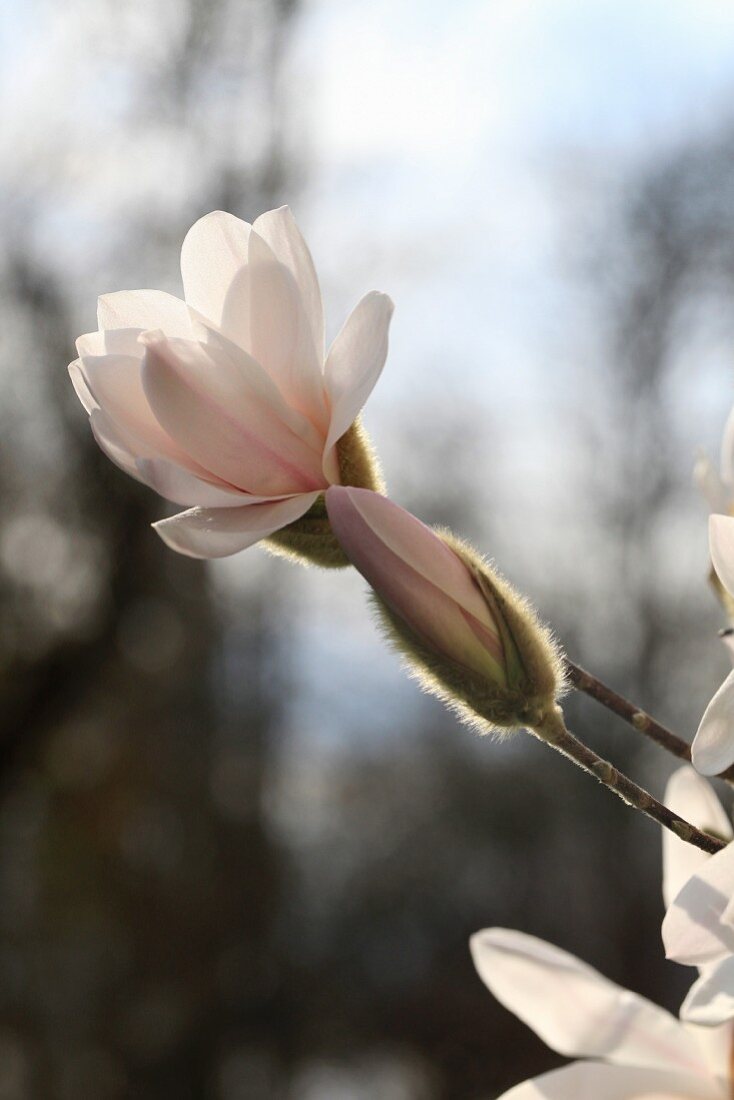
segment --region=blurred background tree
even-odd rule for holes
[[[224,1100],[479,1100],[559,1061],[487,994],[471,968],[466,938],[482,925],[503,924],[548,937],[622,982],[675,1008],[686,981],[659,953],[658,833],[541,746],[521,737],[500,746],[476,740],[406,681],[368,623],[359,577],[300,571],[257,550],[210,568],[170,553],[149,530],[166,506],[99,455],[65,376],[74,334],[95,327],[91,306],[97,292],[146,285],[175,291],[179,243],[194,219],[219,205],[245,217],[309,193],[308,91],[290,50],[305,15],[293,0],[181,0],[157,7],[81,0],[63,13],[40,1],[33,9],[46,31],[31,51],[19,10],[15,33],[25,90],[0,137],[3,345],[0,690],[0,1099],[5,1100],[137,1097]],[[572,289],[561,317],[573,330],[536,365],[537,393],[512,391],[512,358],[472,364],[451,342],[457,328],[448,298],[444,335],[419,301],[369,414],[395,497],[429,521],[449,523],[488,551],[555,625],[571,653],[689,736],[727,663],[715,639],[717,609],[705,589],[705,525],[689,487],[694,386],[723,418],[732,341],[734,145],[727,120],[720,128],[622,168],[612,187],[586,179],[577,151],[546,171],[561,238],[549,275]],[[396,282],[417,283],[426,254],[410,235],[388,255],[382,223],[354,249],[354,222],[368,226],[370,203],[359,184],[347,228],[333,228],[360,279],[395,268]],[[672,766],[584,700],[569,703],[576,730],[655,789]],[[326,270],[325,288],[332,316],[353,276]],[[569,195],[585,187],[595,200],[564,221]],[[450,264],[449,284],[468,294],[471,273]],[[500,230],[480,245],[511,264]],[[428,361],[419,348],[425,330],[437,342]],[[486,319],[471,309],[469,326],[479,337]]]

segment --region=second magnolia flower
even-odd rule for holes
[[[373,588],[382,620],[391,638],[423,685],[449,703],[466,719],[481,726],[505,729],[535,724],[546,709],[553,706],[562,686],[561,662],[552,639],[529,606],[477,553],[445,531],[434,531],[399,506],[376,493],[360,488],[332,487],[325,493],[330,526],[348,557]]]

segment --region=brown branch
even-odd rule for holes
[[[691,757],[691,749],[689,744],[624,697],[613,690],[591,673],[572,662],[566,656],[565,660],[568,679],[576,689],[583,692],[600,703],[635,729],[680,759],[690,763]],[[734,781],[734,766],[719,774],[719,778],[730,782]]]
[[[639,810],[662,826],[670,830],[682,840],[712,855],[725,847],[725,842],[696,828],[657,800],[607,761],[600,757],[576,738],[566,727],[561,710],[557,709],[547,714],[536,728],[530,731],[573,761],[629,805]]]

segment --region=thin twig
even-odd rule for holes
[[[576,738],[566,727],[560,707],[546,714],[532,733],[569,758],[613,792],[627,804],[639,810],[683,840],[710,854],[714,854],[725,847],[725,842],[696,828],[657,800],[607,761],[600,757]]]
[[[691,749],[689,744],[621,695],[610,688],[595,676],[566,658],[565,658],[568,677],[573,686],[597,701],[637,730],[680,759],[690,763],[691,757]],[[734,766],[719,774],[719,778],[732,782],[734,778]]]

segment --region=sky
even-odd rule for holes
[[[545,541],[559,521],[583,526],[585,518],[563,488],[576,456],[566,444],[564,415],[572,406],[579,376],[594,369],[601,355],[593,297],[580,272],[577,255],[605,229],[605,216],[637,168],[716,126],[729,109],[734,78],[734,3],[696,0],[305,0],[284,69],[294,142],[306,168],[292,203],[314,253],[324,288],[331,336],[363,292],[384,289],[396,300],[389,361],[366,414],[399,500],[408,480],[402,467],[409,432],[431,438],[469,409],[461,440],[477,469],[489,468],[495,443],[512,475],[512,491],[492,506],[518,523],[529,514]],[[95,293],[116,288],[121,271],[101,267],[109,261],[108,228],[124,243],[125,227],[143,202],[152,210],[189,202],[196,134],[174,154],[154,128],[141,142],[117,133],[136,116],[125,65],[155,66],[165,54],[166,35],[150,33],[150,9],[134,1],[122,3],[114,37],[87,0],[61,8],[47,0],[12,1],[0,12],[0,95],[13,104],[0,127],[0,184],[33,201],[34,187],[50,188],[54,200],[39,225],[38,247],[54,253],[89,305],[79,325],[91,327]],[[682,369],[679,399],[688,416],[690,454],[681,456],[681,477],[685,479],[696,442],[713,448],[730,404],[727,349],[696,349],[696,373]],[[304,588],[303,618],[328,634],[327,618],[310,615],[331,582],[313,577]],[[156,276],[122,248],[112,258],[133,287]],[[175,0],[167,0],[155,13],[173,37],[182,33]],[[254,570],[250,555],[218,567],[225,582]],[[40,141],[48,152],[51,180],[29,176]],[[533,547],[521,539],[516,559],[531,558]],[[336,599],[347,607],[353,600],[347,586]],[[246,85],[241,93],[243,119],[248,115]],[[353,646],[366,644],[355,627]],[[489,505],[479,494],[477,512]]]

